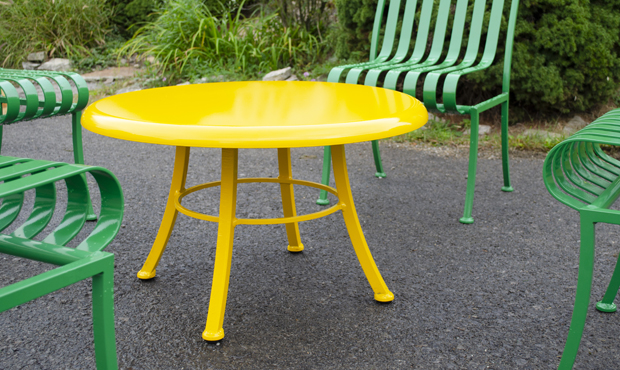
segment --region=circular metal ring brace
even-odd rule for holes
[[[342,205],[339,201],[336,205],[318,212],[292,217],[269,218],[261,219],[252,219],[240,218],[235,220],[235,225],[246,224],[254,225],[273,224],[284,224],[311,220],[323,217],[342,209]],[[219,217],[196,212],[188,209],[181,204],[181,200],[186,196],[199,190],[205,189],[221,185],[221,181],[215,181],[194,186],[177,193],[175,201],[175,206],[178,211],[188,216],[199,219],[214,222],[219,222]],[[337,189],[318,183],[308,181],[292,179],[266,178],[245,178],[238,179],[238,183],[253,183],[258,182],[269,183],[290,184],[306,186],[324,190],[338,197]]]

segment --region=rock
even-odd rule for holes
[[[188,85],[192,84],[188,81],[187,81],[180,83],[175,86],[181,86]]]
[[[572,134],[577,131],[585,127],[588,123],[579,116],[576,115],[567,123],[563,129],[563,131],[567,136]]]
[[[109,81],[111,78],[113,81],[126,79],[133,78],[137,70],[132,67],[115,67],[113,68],[109,68],[102,70],[88,73],[81,75],[87,83],[94,82],[98,82]]]
[[[561,134],[550,132],[544,130],[534,129],[528,129],[523,132],[524,137],[525,136],[534,137],[539,137],[544,139],[549,138],[560,138],[564,135]]]
[[[116,91],[116,94],[120,94],[130,92],[142,90],[142,86],[138,83],[135,84],[121,89],[120,89]]]
[[[203,84],[201,83],[207,83],[208,79],[207,77],[203,77],[199,79],[197,83]]]
[[[46,60],[46,53],[43,51],[39,52],[31,53],[27,56],[27,59],[29,62],[38,63],[40,64]]]
[[[295,75],[291,75],[290,77],[285,80],[286,81],[299,81],[299,78]]]
[[[272,71],[265,75],[262,80],[265,81],[282,81],[288,79],[292,74],[292,69],[291,67],[287,67],[279,70]]]
[[[22,68],[25,70],[34,70],[41,65],[39,64],[41,63],[23,62],[22,62]]]
[[[488,135],[489,134],[491,130],[491,126],[487,125],[479,125],[479,129],[478,136]],[[468,129],[463,132],[464,135],[470,135],[471,133],[471,129]]]
[[[38,68],[38,70],[61,71],[67,71],[71,70],[72,66],[72,62],[68,59],[60,58],[54,58],[42,64]]]
[[[151,64],[154,64],[156,62],[156,58],[153,56],[148,56],[146,59],[147,62]]]

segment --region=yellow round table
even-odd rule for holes
[[[302,252],[298,222],[319,218],[341,210],[355,251],[377,301],[388,302],[394,299],[376,266],[364,237],[353,202],[346,165],[344,144],[381,139],[407,133],[424,125],[428,118],[427,111],[419,101],[408,95],[390,90],[359,85],[316,82],[228,82],[158,88],[116,95],[95,102],[83,113],[82,126],[95,133],[124,140],[177,146],[170,191],[162,222],[150,253],[138,275],[141,280],[153,278],[179,212],[196,218],[219,223],[212,287],[206,326],[202,336],[207,341],[217,341],[224,337],[223,324],[229,281],[235,226],[243,224],[285,224],[289,244],[288,251]],[[284,217],[268,219],[236,219],[237,183],[268,182],[280,184]],[[318,183],[293,179],[291,166],[290,147],[331,146],[336,189]],[[190,147],[222,147],[222,168],[220,181],[185,188]],[[279,178],[238,178],[238,152],[239,148],[277,148],[279,168]],[[319,212],[297,216],[292,185],[309,186],[328,191],[338,197],[338,204]],[[189,210],[181,204],[182,198],[190,193],[214,186],[221,186],[219,216],[206,215]]]

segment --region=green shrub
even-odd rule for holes
[[[111,20],[117,28],[117,30],[124,38],[130,38],[137,29],[141,26],[158,18],[156,12],[162,4],[162,0],[108,0],[108,5],[112,7],[114,11],[114,16]]]
[[[109,29],[109,19],[111,11],[102,0],[13,0],[12,3],[0,1],[0,64],[4,67],[21,67],[21,63],[29,53],[45,50],[50,57],[59,56],[65,56],[75,59],[89,54],[88,49],[105,43],[105,36]]]
[[[518,119],[543,115],[549,116],[590,110],[600,104],[605,104],[618,95],[618,85],[620,81],[620,0],[522,0],[520,4],[513,51],[511,87],[511,116]],[[363,59],[368,59],[369,41],[377,0],[337,0],[339,21],[343,30],[336,46],[337,57],[344,58],[359,56]],[[467,76],[461,83],[463,96],[484,96],[496,93],[501,83],[503,63],[499,62],[485,71]],[[497,56],[503,60],[506,25],[504,21]],[[506,0],[506,15],[510,1]]]
[[[239,71],[251,75],[292,64],[300,66],[314,61],[323,46],[316,38],[299,27],[284,28],[276,15],[267,16],[262,14],[250,19],[243,19],[240,9],[235,13],[220,17],[215,17],[200,0],[168,0],[158,19],[138,30],[135,36],[125,46],[121,52],[126,55],[135,54],[151,55],[156,58],[162,71],[172,75],[168,80],[171,84],[176,78],[185,77],[192,72],[187,70],[187,66],[201,65],[205,68],[211,68],[219,70]]]
[[[336,56],[341,59],[347,59],[351,58],[361,60],[368,59],[370,48],[370,38],[374,21],[375,12],[378,0],[336,0],[336,6],[338,14],[338,26],[337,39],[335,49]]]
[[[278,12],[283,23],[287,27],[301,25],[306,31],[319,33],[325,30],[327,24],[326,20],[328,20],[327,13],[332,5],[330,0],[298,0],[294,2],[287,0],[273,0],[278,8]]]

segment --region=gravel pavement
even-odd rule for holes
[[[382,154],[388,177],[376,180],[369,143],[347,145],[348,167],[358,214],[378,267],[396,298],[391,304],[377,304],[355,256],[340,213],[300,224],[304,252],[289,254],[284,226],[237,226],[225,322],[226,338],[217,344],[201,340],[207,314],[218,225],[180,215],[154,280],[141,282],[136,277],[157,232],[165,204],[172,171],[174,148],[120,141],[84,131],[85,163],[108,167],[117,175],[124,189],[126,205],[124,225],[113,243],[105,250],[115,253],[115,314],[119,365],[123,369],[555,369],[558,364],[568,330],[576,286],[579,238],[577,213],[552,199],[541,181],[542,158],[513,158],[511,164],[514,193],[502,193],[501,160],[480,158],[474,207],[475,224],[465,226],[457,221],[462,214],[467,168],[466,150],[460,155],[443,155],[389,142],[382,143]],[[89,281],[85,281],[0,314],[0,369],[93,369],[94,362]],[[70,118],[61,117],[11,125],[5,129],[2,154],[72,162]],[[620,369],[620,315],[597,313],[591,306],[575,369]],[[244,184],[239,187],[238,215],[242,217],[280,217],[279,187],[274,184]],[[598,225],[592,302],[601,298],[619,253],[613,225]],[[188,186],[219,179],[220,151],[216,149],[192,149]],[[243,176],[277,176],[276,150],[241,150],[239,173]],[[0,259],[0,286],[50,270],[52,266],[3,255]],[[316,181],[320,178],[322,148],[292,149],[294,177]],[[219,190],[211,189],[189,195],[183,203],[199,211],[217,213]],[[318,211],[315,189],[295,187],[299,213]]]

